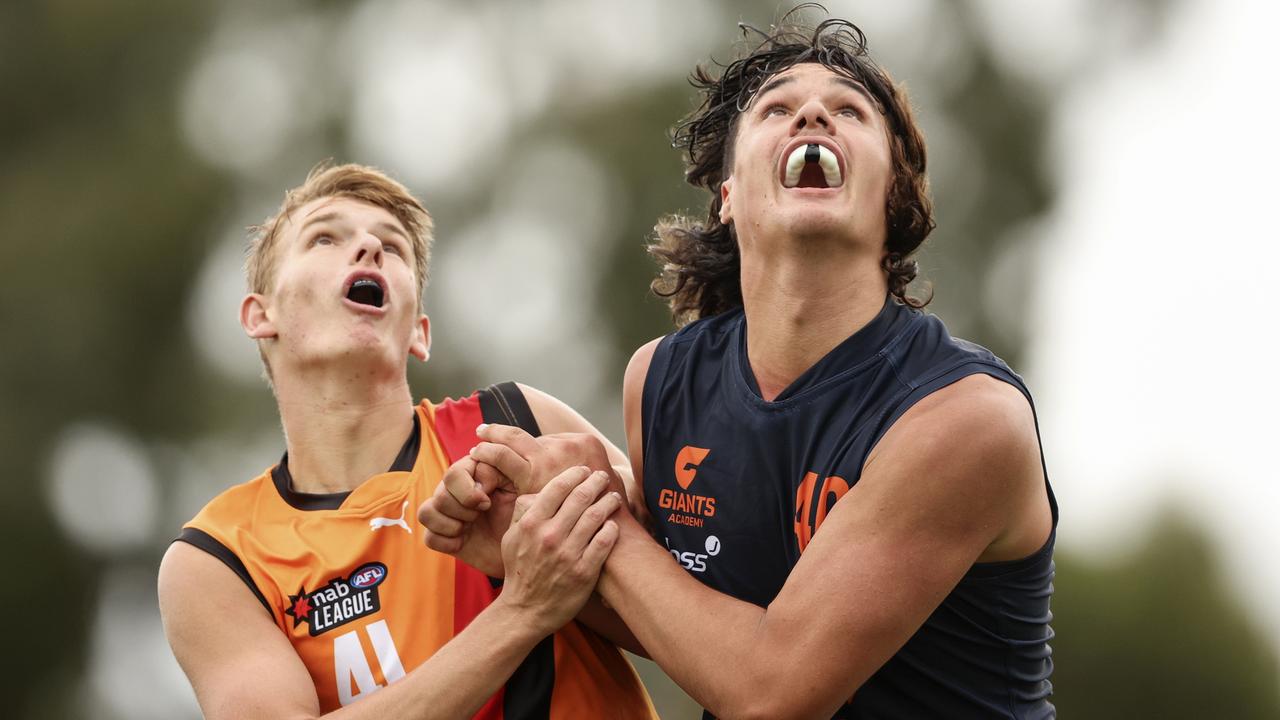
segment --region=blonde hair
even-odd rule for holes
[[[326,161],[313,168],[301,186],[287,191],[279,210],[253,229],[245,267],[250,292],[265,293],[272,289],[279,259],[275,249],[284,226],[295,211],[310,202],[324,198],[350,198],[385,209],[399,221],[407,232],[412,246],[416,284],[420,306],[428,272],[433,224],[430,215],[419,201],[401,184],[375,168],[354,164],[332,166]]]

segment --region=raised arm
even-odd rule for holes
[[[643,492],[626,454],[611,443],[597,428],[565,403],[550,395],[523,384],[519,386],[543,435],[536,439],[516,427],[495,426],[476,432],[482,440],[469,455],[458,460],[447,470],[432,496],[419,507],[418,517],[425,530],[424,541],[431,549],[456,556],[492,577],[502,577],[504,572],[496,552],[497,543],[507,525],[502,503],[510,501],[509,492],[515,491],[510,478],[519,476],[524,492],[536,492],[546,480],[570,466],[581,464],[596,469],[610,469],[633,514],[646,523]],[[495,465],[505,468],[507,476],[496,470]],[[502,444],[487,441],[501,439]]]
[[[541,493],[518,500],[512,524],[502,541],[503,561],[514,570],[498,598],[455,638],[401,680],[353,704],[323,716],[334,720],[455,718],[472,716],[504,682],[539,641],[574,617],[594,587],[601,566],[617,537],[617,524],[607,520],[623,503],[612,491],[599,498],[609,485],[608,474],[574,467],[551,481]],[[181,541],[170,548],[161,564],[158,586],[161,614],[172,649],[192,684],[205,717],[215,720],[308,720],[321,716],[314,683],[290,643],[239,578],[216,558]]]
[[[625,488],[629,507],[632,513],[643,522],[645,517],[643,488],[640,475],[633,473],[633,464],[628,455],[616,446],[585,418],[575,410],[555,397],[534,388],[520,384],[521,389],[545,435],[582,433],[595,438],[603,448],[609,465],[613,469]],[[587,457],[581,460],[591,466]]]
[[[633,473],[631,460],[586,419],[559,399],[529,386],[518,385],[544,435],[536,439],[516,427],[494,426],[478,432],[485,441],[450,468],[431,498],[420,507],[418,517],[425,529],[424,540],[431,549],[455,555],[492,577],[502,577],[506,570],[496,561],[495,544],[506,528],[502,518],[502,503],[507,500],[499,484],[513,478],[527,492],[536,491],[546,479],[570,465],[582,463],[594,469],[610,469],[620,487],[625,489],[631,514],[646,523],[642,488]],[[618,645],[639,655],[648,654],[617,616],[593,596],[577,619]],[[501,467],[505,475],[494,471],[494,466]]]
[[[1016,388],[984,376],[973,376],[933,394],[908,411],[883,438],[867,462],[859,481],[834,507],[773,602],[765,609],[711,590],[682,570],[642,527],[621,516],[619,541],[603,572],[599,590],[657,662],[690,695],[719,717],[826,717],[851,698],[858,688],[908,640],[975,561],[1015,559],[1033,553],[1047,538],[1051,527],[1031,410]],[[626,381],[627,407],[637,407],[649,358],[637,353]],[[638,425],[638,413],[628,414],[629,437]]]

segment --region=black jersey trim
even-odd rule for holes
[[[552,714],[552,693],[556,687],[556,635],[548,635],[532,649],[508,680],[502,695],[502,716],[508,720],[547,720]],[[516,383],[506,382],[487,387],[477,394],[480,398],[480,415],[486,423],[513,425],[536,437],[543,433],[524,393]],[[502,587],[502,578],[489,578],[489,585],[495,589]]]
[[[555,685],[555,657],[554,636],[548,636],[538,643],[515,670],[506,684],[503,699],[503,717],[509,720],[545,720],[550,717],[553,690]]]
[[[390,468],[389,472],[408,472],[412,471],[419,453],[421,438],[420,421],[416,408],[413,413],[414,422],[412,431]]]
[[[337,493],[301,493],[293,490],[291,473],[288,468],[288,455],[286,451],[278,465],[271,470],[272,481],[280,496],[288,505],[296,509],[305,511],[332,510],[338,509],[350,494],[350,491]],[[420,421],[416,409],[413,413],[414,427],[388,472],[411,472],[420,448]]]
[[[506,382],[492,385],[478,393],[482,417],[485,422],[518,426],[534,437],[542,435],[539,426],[527,400],[517,384],[513,382]]]
[[[274,612],[263,594],[257,586],[247,568],[235,553],[209,534],[199,529],[191,527],[184,527],[174,542],[184,542],[208,553],[221,561],[233,571],[250,589],[274,620]]]

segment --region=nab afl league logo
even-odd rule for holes
[[[294,628],[305,623],[313,637],[362,617],[370,615],[380,610],[379,586],[387,577],[387,567],[378,561],[361,565],[346,578],[335,578],[313,592],[301,587],[296,595],[291,595],[284,613],[294,619]]]

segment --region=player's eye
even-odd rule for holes
[[[404,255],[399,245],[387,242],[389,243],[383,243],[383,251],[389,254],[400,256]]]
[[[769,118],[767,117],[784,116],[788,113],[788,109],[784,105],[775,103],[766,107],[762,113],[762,117]]]
[[[325,234],[320,234],[313,237],[311,243],[312,246],[321,245],[332,245],[334,242],[333,238],[329,235]]]

